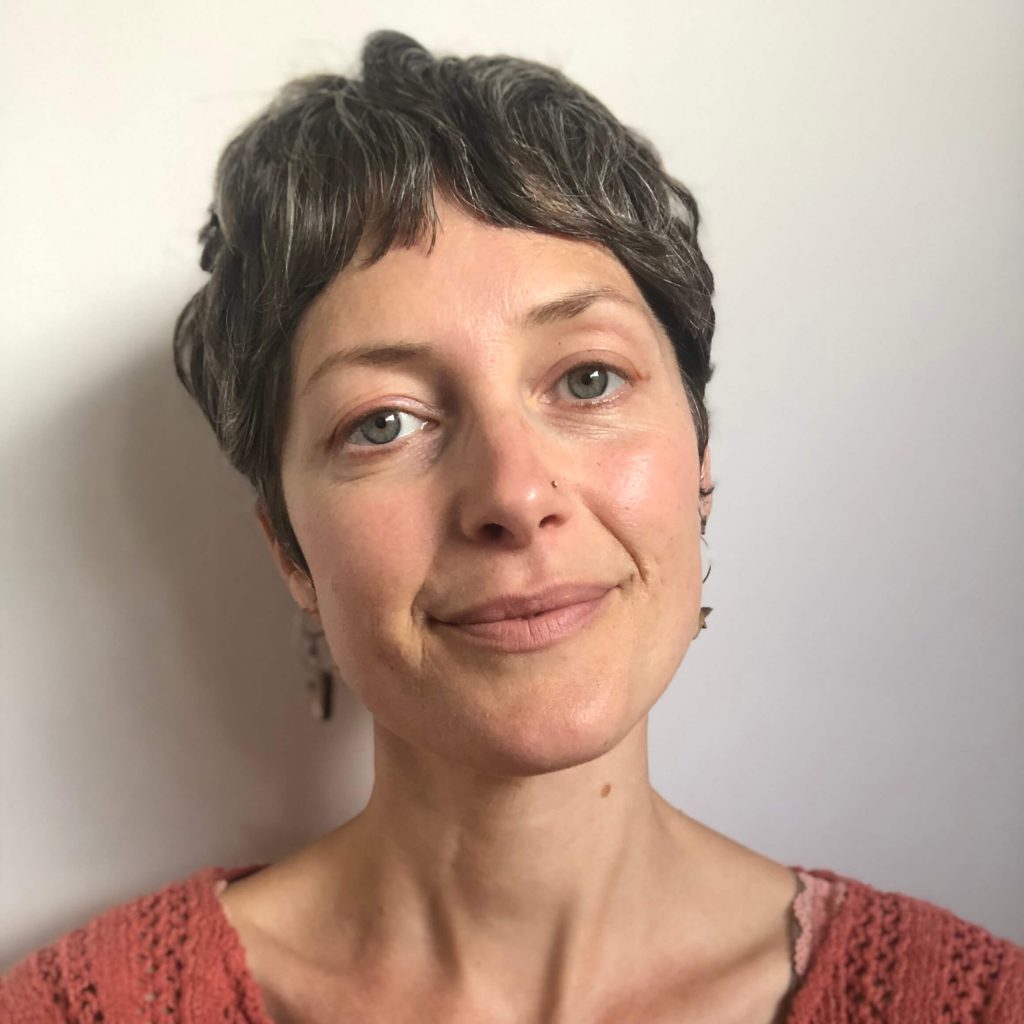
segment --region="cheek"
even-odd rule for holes
[[[633,557],[643,578],[650,584],[674,585],[689,583],[695,571],[699,582],[699,514],[698,501],[699,467],[695,446],[680,443],[678,434],[649,432],[635,445],[609,454],[600,479],[605,488],[600,500],[606,510],[607,520],[617,531]]]
[[[369,487],[357,494],[351,491],[341,500],[328,498],[317,503],[315,513],[303,515],[294,525],[314,579],[328,635],[343,648],[333,653],[342,661],[351,638],[369,639],[379,632],[381,621],[408,616],[411,603],[428,571],[431,548],[431,513],[428,505],[410,492],[399,498],[393,493],[377,494]]]

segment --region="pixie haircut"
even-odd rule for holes
[[[487,224],[537,231],[600,244],[624,265],[672,342],[694,420],[701,459],[709,436],[704,390],[712,374],[713,277],[697,243],[698,208],[688,189],[668,175],[652,145],[623,125],[595,98],[549,66],[505,56],[438,59],[410,37],[387,30],[370,35],[363,48],[361,78],[319,74],[294,80],[228,144],[219,161],[209,219],[200,234],[202,267],[211,276],[183,309],[174,332],[174,356],[178,376],[205,413],[231,463],[248,478],[283,550],[299,568],[309,571],[288,515],[281,477],[281,453],[292,384],[291,342],[304,311],[360,249],[361,265],[370,265],[390,250],[437,237],[436,193]]]

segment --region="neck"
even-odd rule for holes
[[[607,755],[573,768],[525,778],[497,778],[469,772],[408,745],[380,728],[376,733],[374,790],[364,812],[336,835],[354,865],[351,896],[361,908],[359,949],[376,949],[388,960],[397,948],[417,950],[412,971],[466,1003],[522,1010],[522,993],[554,1003],[578,999],[601,971],[622,971],[625,956],[650,967],[650,947],[665,924],[666,888],[685,874],[686,820],[650,787],[647,760],[646,717]]]

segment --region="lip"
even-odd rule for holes
[[[600,598],[616,585],[602,582],[578,582],[553,585],[531,594],[507,594],[460,611],[439,620],[446,624],[459,625],[491,623],[503,620],[533,616],[574,605],[590,602]]]
[[[544,597],[504,599],[503,609],[518,601],[517,610],[532,601],[534,608],[539,602],[548,604],[548,608],[532,614],[495,617],[499,609],[494,601],[470,611],[472,615],[490,615],[490,621],[437,621],[438,625],[472,642],[508,653],[521,653],[543,649],[560,642],[582,630],[602,611],[616,585],[600,585],[548,591]],[[461,618],[466,618],[470,613],[462,613]]]

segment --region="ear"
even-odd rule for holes
[[[699,487],[704,490],[713,489],[711,474],[710,445],[706,443],[700,474]],[[708,493],[699,497],[699,510],[701,518],[705,523],[710,516],[713,502],[713,494]]]
[[[264,508],[258,504],[256,511],[257,518],[270,546],[274,560],[295,603],[319,625],[321,621],[317,607],[317,598],[313,584],[308,574],[294,563],[284,550],[279,542]]]

